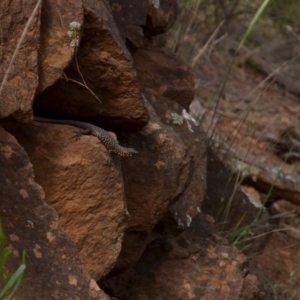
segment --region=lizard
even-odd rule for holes
[[[79,138],[81,135],[88,134],[92,135],[98,138],[101,142],[106,148],[109,152],[113,152],[122,157],[126,157],[136,155],[139,153],[135,149],[123,147],[119,144],[117,140],[112,137],[107,131],[99,127],[89,123],[73,120],[62,120],[46,118],[34,116],[34,121],[43,123],[47,123],[64,125],[68,125],[83,129],[83,131],[77,133],[76,137]]]

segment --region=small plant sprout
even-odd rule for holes
[[[154,7],[154,8],[159,9],[160,7],[160,0],[150,0],[150,1]]]
[[[24,250],[22,253],[22,263],[12,275],[6,267],[7,261],[9,257],[12,253],[12,250],[7,250],[7,241],[0,221],[0,275],[4,281],[4,286],[1,286],[0,293],[0,300],[8,300],[13,299],[13,297],[20,285],[23,279],[25,273],[26,265],[26,254]]]
[[[79,45],[79,35],[81,28],[81,24],[78,22],[74,21],[69,24],[69,31],[67,33],[68,35],[71,39],[70,43],[70,47],[78,47]]]

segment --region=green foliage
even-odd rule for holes
[[[0,292],[0,300],[10,300],[16,292],[21,283],[24,276],[25,271],[26,267],[26,254],[23,250],[22,257],[22,263],[15,272],[11,275],[9,271],[5,267],[7,260],[12,253],[12,250],[7,250],[6,247],[7,243],[6,239],[1,223],[0,224],[0,273],[3,277],[4,282],[4,286]]]

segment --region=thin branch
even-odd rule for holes
[[[90,89],[87,85],[75,80],[68,78],[63,72],[64,76],[63,78],[67,81],[68,81],[68,80],[73,82],[79,85],[84,87],[96,98],[99,103],[102,103],[98,96]]]

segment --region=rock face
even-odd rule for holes
[[[19,263],[21,250],[26,250],[28,258],[28,270],[15,299],[110,299],[99,287],[112,296],[120,299],[258,299],[259,291],[255,277],[246,276],[245,257],[219,237],[211,218],[201,212],[206,188],[206,142],[202,130],[187,112],[193,97],[194,77],[189,67],[163,47],[165,33],[174,23],[178,8],[176,0],[147,1],[91,0],[70,0],[66,1],[43,1],[42,11],[39,2],[30,2],[24,11],[15,1],[1,4],[2,27],[6,29],[4,47],[18,50],[16,57],[13,50],[7,51],[0,73],[4,78],[0,86],[0,158],[1,169],[0,196],[1,219],[14,255],[8,265],[9,270],[15,270]],[[121,158],[111,153],[94,136],[82,136],[78,141],[74,137],[79,128],[64,125],[42,124],[32,121],[31,111],[36,115],[88,122],[114,131],[121,145],[133,148],[139,152],[138,156]],[[15,40],[9,35],[10,22],[16,25]],[[15,8],[19,15],[15,20],[8,18]],[[24,85],[20,73],[25,75]]]
[[[15,299],[37,299],[109,299],[100,289],[84,268],[73,241],[69,237],[61,227],[57,214],[54,209],[47,205],[44,201],[45,196],[42,188],[35,181],[32,165],[29,160],[27,155],[14,138],[0,127],[0,157],[1,175],[0,186],[0,200],[1,219],[7,239],[8,247],[13,253],[6,266],[11,272],[15,271],[20,264],[21,253],[25,249],[27,265],[24,278]]]
[[[62,75],[65,69],[70,63],[76,50],[81,37],[83,18],[83,9],[81,0],[73,0],[61,1],[43,0],[41,15],[41,30],[39,54],[39,84],[37,90],[38,95],[58,80]]]
[[[146,92],[149,88],[151,90],[150,94],[155,95],[163,96],[179,103],[187,110],[194,96],[193,90],[194,84],[194,77],[191,72],[189,66],[178,59],[176,56],[166,49],[158,47],[148,46],[135,51],[133,55],[135,67],[137,71],[140,84]]]
[[[140,155],[133,160],[127,160],[121,163],[124,174],[124,184],[130,217],[123,243],[122,251],[117,262],[117,269],[125,269],[134,265],[141,255],[146,245],[149,235],[154,227],[162,218],[167,209],[184,190],[188,179],[190,167],[190,160],[185,146],[180,139],[178,135],[167,126],[161,123],[155,114],[154,110],[148,105],[148,110],[150,114],[150,121],[137,136],[138,140],[143,142],[139,150]]]
[[[233,248],[228,246],[224,240],[218,236],[214,229],[210,219],[199,214],[197,218],[193,221],[190,228],[177,237],[167,236],[158,236],[150,242],[140,261],[133,270],[126,272],[116,280],[110,280],[110,288],[114,290],[115,295],[121,299],[157,300],[170,299],[174,299],[178,300],[185,299],[225,299],[229,300],[250,299],[258,299],[259,293],[259,289],[247,289],[247,293],[246,298],[240,298],[246,278],[247,268],[245,264],[246,257]]]
[[[41,1],[37,0],[29,0],[24,7],[20,10],[19,1],[2,0],[0,4],[1,38],[0,90],[0,118],[6,117],[17,111],[24,114],[30,114],[36,88],[38,85],[38,43],[40,35],[39,27],[40,23]]]
[[[194,78],[188,65],[182,62],[166,49],[161,49],[157,47],[145,47],[134,52],[134,58],[135,66],[138,71],[138,78],[141,85],[144,88],[145,94],[159,116],[161,122],[170,127],[179,134],[180,138],[188,149],[190,157],[189,179],[184,191],[177,199],[178,200],[171,208],[172,213],[178,225],[182,229],[188,227],[191,222],[193,217],[199,213],[205,192],[206,186],[205,176],[206,168],[206,148],[205,137],[201,129],[186,111],[193,98],[193,89]]]
[[[128,37],[129,32],[129,28],[133,26],[140,28],[145,24],[147,16],[147,0],[127,0],[125,6],[123,0],[109,0],[114,20],[118,28],[119,33],[123,40]]]
[[[136,76],[136,72],[133,67],[132,59],[123,41],[120,37],[106,1],[88,0],[83,0],[84,18],[84,28],[82,28],[82,36],[75,56],[69,67],[65,69],[62,78],[57,81],[36,99],[35,104],[35,109],[41,113],[53,115],[71,119],[79,119],[92,121],[106,127],[130,127],[136,130],[147,124],[148,116],[140,93]]]
[[[74,128],[63,125],[42,124],[36,122],[32,125],[16,124],[6,125],[14,135],[27,152],[32,163],[36,177],[36,182],[42,186],[45,192],[45,201],[55,209],[59,215],[61,224],[76,244],[87,271],[97,280],[101,278],[111,270],[120,252],[123,235],[127,225],[128,214],[126,208],[119,161],[114,158],[110,158],[104,146],[100,144],[97,138],[84,136],[78,141],[74,141]],[[102,250],[100,254],[98,249]]]

